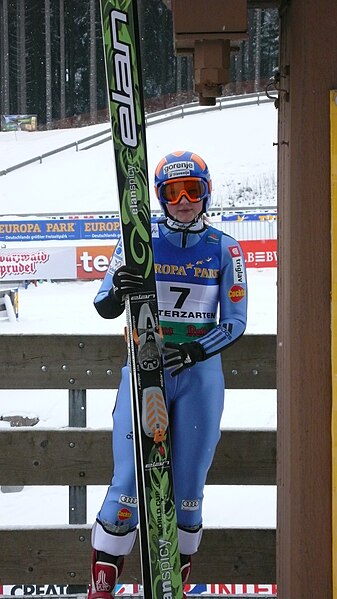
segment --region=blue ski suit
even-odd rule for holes
[[[247,290],[245,264],[241,247],[235,239],[200,220],[185,230],[179,230],[169,218],[154,224],[152,232],[159,314],[165,342],[199,342],[204,349],[207,358],[172,378],[169,370],[164,370],[167,405],[170,423],[174,485],[180,552],[188,555],[197,551],[201,536],[203,491],[206,479],[220,435],[220,424],[224,401],[224,382],[220,352],[240,337],[245,330],[247,311]],[[122,369],[122,377],[113,414],[113,440],[114,474],[102,506],[97,516],[96,528],[103,529],[93,534],[93,546],[116,556],[131,552],[133,543],[123,542],[122,537],[135,530],[137,525],[137,505],[132,434],[132,423],[128,365]],[[119,240],[104,279],[94,302],[99,313],[106,318],[115,317],[108,302],[114,271],[124,263],[122,245]]]

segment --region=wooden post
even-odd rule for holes
[[[331,343],[330,294],[331,290],[330,193],[330,157],[329,92],[337,83],[337,25],[335,0],[297,0],[292,2],[283,2],[281,9],[281,43],[280,90],[279,137],[279,237],[278,328],[278,526],[277,534],[278,554],[278,599],[332,599],[331,440]]]
[[[332,342],[331,352],[332,364],[332,544],[332,564],[333,596],[336,596],[337,590],[337,481],[337,90],[330,91],[330,121],[331,177],[331,250],[332,272],[332,293],[331,320]]]

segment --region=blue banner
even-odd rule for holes
[[[263,213],[238,213],[227,215],[222,215],[221,218],[222,221],[236,221],[240,222],[245,221],[275,221],[277,218],[277,212]]]
[[[0,242],[36,241],[89,240],[117,240],[120,236],[120,229],[119,218],[117,217],[94,218],[58,219],[18,220],[0,220]],[[272,213],[239,213],[221,216],[221,221],[274,221],[277,217],[276,211]],[[153,217],[153,222],[157,221],[157,217]]]
[[[37,220],[22,220],[4,221],[0,220],[0,241],[5,242],[31,241],[84,240],[107,240],[118,239],[120,236],[119,218],[114,218],[101,219]]]

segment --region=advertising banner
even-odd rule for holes
[[[0,249],[0,283],[17,281],[78,279],[85,280],[99,279],[103,278],[108,267],[116,244],[103,246],[55,247],[41,249],[37,248],[19,250]],[[246,268],[277,268],[277,240],[261,240],[241,241],[240,243],[244,252]]]
[[[77,247],[76,252],[77,278],[80,279],[96,279],[103,278],[108,268],[115,246],[99,246]]]
[[[254,596],[269,597],[276,597],[277,591],[276,584],[188,584],[184,586],[184,590],[187,595],[208,595],[239,596],[241,597],[246,595],[250,597]],[[29,596],[40,596],[65,595],[69,593],[67,585],[0,585],[0,595],[7,595],[18,596],[22,595]],[[139,598],[142,592],[142,585],[134,584],[118,584],[116,588],[116,595],[126,595],[130,596],[135,595]]]
[[[1,131],[37,131],[37,115],[1,115]]]
[[[5,242],[53,241],[90,240],[117,240],[120,236],[120,228],[119,219],[117,218],[97,219],[50,219],[4,220],[0,220],[0,241]]]
[[[240,221],[238,222],[247,221],[258,221],[260,222],[265,221],[269,221],[269,222],[277,220],[277,215],[276,211],[272,213],[239,213],[222,215],[221,219],[223,222],[234,221]]]
[[[241,240],[240,243],[244,253],[246,266],[248,268],[273,268],[277,267],[277,239],[270,239],[268,240]]]
[[[76,248],[66,247],[64,248],[11,250],[5,249],[0,249],[0,282],[48,279],[77,279],[76,262]]]
[[[0,220],[0,241],[4,242],[33,241],[68,240],[76,240],[81,239],[81,221],[73,220],[22,220],[4,221]]]
[[[103,278],[108,266],[115,246],[90,246],[77,248],[77,278],[82,279],[94,279]],[[239,241],[244,253],[246,268],[277,268],[277,240],[273,239],[271,240],[261,240]]]
[[[38,241],[67,240],[116,240],[121,236],[119,218],[115,217],[64,219],[57,219],[45,218],[21,220],[0,220],[0,242]],[[226,222],[258,221],[263,222],[267,221],[272,222],[277,218],[276,214],[235,214],[219,216],[219,221]],[[157,216],[153,221],[157,221]]]

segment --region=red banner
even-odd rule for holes
[[[115,246],[85,246],[81,247],[77,247],[77,279],[96,279],[103,278],[108,267]],[[277,239],[270,240],[249,240],[239,241],[244,252],[246,268],[264,268],[277,267]]]
[[[22,249],[11,250],[6,248],[0,250],[0,282],[27,280],[46,280],[50,279],[57,280],[77,279],[86,280],[99,279],[103,278],[108,268],[115,245],[116,244],[96,246],[90,245],[75,247],[57,247]],[[277,267],[277,242],[275,238],[271,240],[248,240],[240,241],[244,253],[246,268],[264,268]]]
[[[244,252],[246,267],[249,268],[262,268],[277,267],[277,239],[272,239],[270,240],[244,240],[239,242]]]
[[[110,262],[115,246],[84,246],[82,247],[76,247],[77,279],[96,279],[103,278]]]

